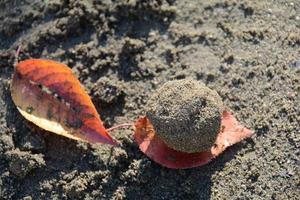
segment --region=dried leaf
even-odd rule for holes
[[[144,153],[150,158],[163,166],[170,168],[178,169],[182,169],[196,167],[201,166],[208,163],[214,158],[220,154],[228,147],[248,137],[250,137],[254,134],[252,131],[241,126],[231,113],[224,111],[221,124],[222,128],[221,132],[218,134],[215,145],[211,149],[211,151],[195,153],[187,153],[174,150],[167,146],[155,133],[153,126],[149,120],[145,117],[140,118],[135,125],[136,129],[134,137],[139,146],[140,150]]]
[[[109,135],[104,127],[97,111],[88,95],[78,80],[73,74],[70,68],[61,63],[49,60],[37,59],[28,59],[17,64],[12,82],[11,89],[12,98],[21,114],[28,120],[40,127],[48,131],[68,137],[77,140],[86,141],[92,143],[105,143],[115,145],[116,143]]]

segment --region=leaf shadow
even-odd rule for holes
[[[136,173],[128,180],[129,184],[126,185],[124,193],[127,199],[158,199],[156,200],[165,199],[201,199],[206,200],[211,199],[211,189],[213,185],[212,176],[218,171],[222,171],[225,165],[229,162],[234,159],[237,152],[241,150],[245,145],[244,143],[239,143],[229,148],[222,154],[211,162],[206,165],[199,167],[190,169],[180,170],[169,169],[161,166],[148,159],[143,156],[142,161],[136,169]]]

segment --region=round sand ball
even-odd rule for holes
[[[170,81],[165,84],[153,94],[148,103],[146,115],[153,125],[157,135],[171,148],[180,151],[189,153],[207,151],[212,147],[221,128],[221,118],[223,110],[223,104],[220,96],[214,91],[205,86],[204,84],[198,81],[188,79],[171,81]]]

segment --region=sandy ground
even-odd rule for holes
[[[296,0],[228,1],[162,0],[146,1],[140,0],[120,1],[28,0],[0,0],[0,199],[200,199],[299,199],[300,191],[299,171],[300,121],[300,2]],[[229,107],[243,124],[256,132],[255,136],[230,148],[222,155],[206,166],[187,170],[172,170],[161,167],[144,156],[133,141],[133,130],[118,130],[112,134],[122,145],[114,150],[106,145],[92,145],[67,139],[41,130],[28,123],[18,112],[12,102],[9,89],[10,79],[12,75],[15,49],[22,43],[21,60],[31,57],[38,58],[48,58],[63,62],[72,68],[91,96],[107,128],[123,122],[132,122],[145,113],[145,104],[153,91],[168,80],[190,78],[202,81],[221,95],[225,105]]]

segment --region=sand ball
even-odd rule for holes
[[[212,147],[221,128],[221,118],[223,110],[223,104],[220,96],[214,91],[207,87],[201,82],[189,79],[185,79],[183,80],[176,80],[167,82],[159,89],[154,93],[147,104],[148,111],[147,109],[146,115],[152,123],[157,135],[170,147],[176,150],[189,153],[207,151]]]

